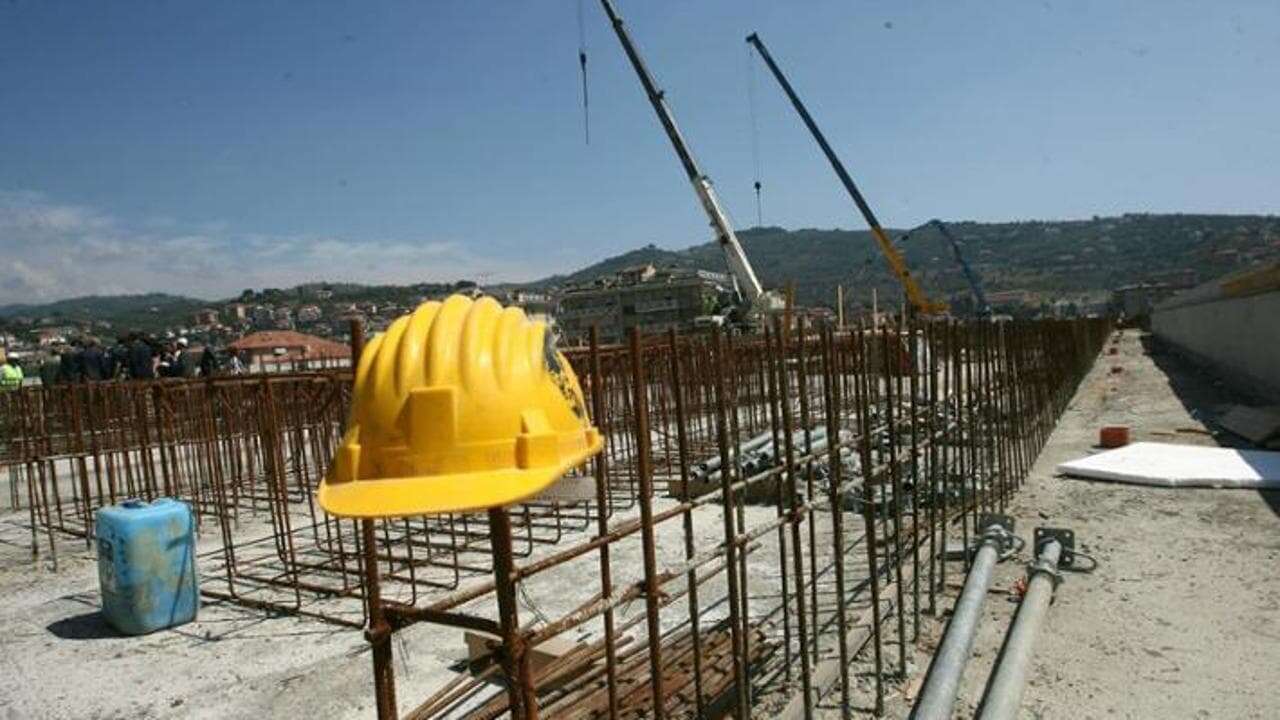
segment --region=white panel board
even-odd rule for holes
[[[1262,488],[1280,488],[1280,452],[1140,442],[1058,465],[1057,471],[1068,476],[1167,487]]]

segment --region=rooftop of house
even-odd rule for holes
[[[351,351],[347,345],[315,336],[293,331],[280,331],[276,330],[251,333],[230,344],[230,348],[237,351],[249,351],[258,350],[273,351],[278,348],[284,348],[290,350],[303,350],[307,357],[350,357]]]

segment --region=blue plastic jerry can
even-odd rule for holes
[[[111,625],[124,634],[139,635],[184,624],[197,618],[199,596],[195,556],[194,522],[190,507],[184,502],[163,498],[150,503],[132,499],[119,505],[100,508],[96,514],[96,530],[98,549],[98,564],[103,614]]]

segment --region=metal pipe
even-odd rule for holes
[[[1015,718],[1020,706],[1028,675],[1033,645],[1046,616],[1058,580],[1058,566],[1063,546],[1056,540],[1049,540],[1044,544],[1037,560],[1028,569],[1027,588],[1014,621],[1008,633],[1005,644],[981,705],[979,720],[998,720]]]
[[[910,717],[916,720],[946,720],[951,718],[962,674],[970,656],[982,607],[988,593],[994,568],[999,558],[1001,546],[1009,532],[1000,524],[990,523],[979,538],[977,551],[941,644],[933,659],[926,680]]]

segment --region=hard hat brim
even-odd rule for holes
[[[328,475],[322,480],[318,492],[319,503],[326,512],[336,516],[350,518],[391,518],[446,513],[474,512],[517,503],[533,498],[574,468],[582,464],[602,449],[603,439],[595,433],[594,442],[558,465],[524,469],[517,468],[454,474],[367,479],[356,481],[332,482]]]

